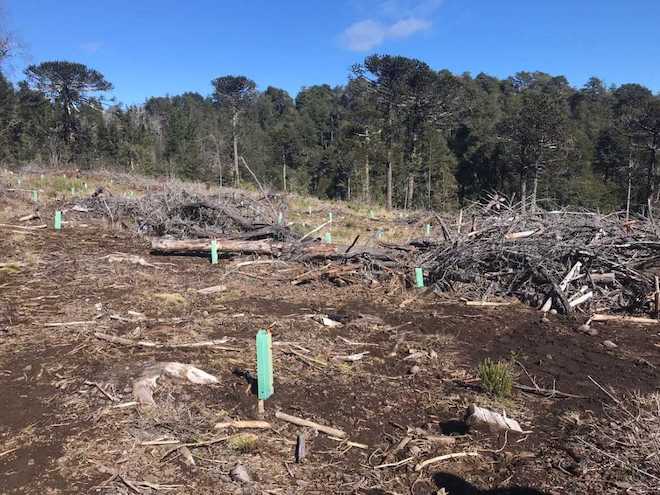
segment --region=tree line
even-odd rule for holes
[[[174,96],[151,97],[140,105],[121,106],[105,99],[113,85],[99,72],[76,62],[52,61],[27,67],[24,80],[14,85],[0,72],[0,161],[9,165],[34,163],[56,166],[73,163],[82,169],[111,167],[135,173],[173,176],[235,186],[252,179],[244,173],[246,163],[261,180],[282,191],[382,204],[386,207],[447,209],[496,192],[526,203],[532,208],[540,201],[602,209],[642,208],[659,198],[657,156],[660,139],[660,95],[639,84],[608,86],[593,77],[581,88],[572,87],[565,77],[538,72],[520,72],[506,79],[434,70],[422,61],[398,56],[372,55],[351,69],[346,84],[340,86],[318,85],[303,88],[293,99],[285,90],[269,87],[260,92],[255,82],[244,76],[224,75],[211,81],[209,95],[189,92]]]

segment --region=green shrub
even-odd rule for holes
[[[510,396],[512,391],[514,374],[510,363],[505,361],[494,362],[490,358],[486,358],[478,365],[479,376],[482,386],[491,394],[499,398],[505,398]]]
[[[255,434],[249,433],[244,433],[242,434],[237,434],[231,437],[227,441],[227,446],[231,449],[243,453],[248,453],[253,451],[257,449],[258,438]]]

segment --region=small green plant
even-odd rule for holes
[[[256,435],[249,433],[242,434],[238,434],[231,437],[227,440],[227,446],[231,449],[235,451],[243,453],[247,453],[255,451],[257,447],[258,439]]]
[[[486,358],[478,365],[479,376],[482,386],[491,394],[499,398],[506,398],[511,395],[513,384],[513,371],[510,363],[506,361],[493,362],[490,358]]]

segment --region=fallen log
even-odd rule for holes
[[[616,282],[616,277],[615,273],[612,272],[608,273],[590,273],[590,278],[594,283],[609,284]]]
[[[348,246],[335,244],[314,242],[300,243],[284,242],[269,240],[246,240],[216,239],[217,249],[219,253],[234,254],[254,254],[290,258],[315,259],[323,258],[332,259],[348,259],[366,256],[383,261],[394,260],[400,251],[388,248],[369,248],[365,247],[355,248],[347,253]],[[151,250],[157,254],[193,254],[210,252],[211,239],[176,240],[160,238],[154,238],[151,242]]]
[[[592,322],[597,322],[612,321],[624,323],[652,324],[656,324],[660,323],[660,320],[643,317],[626,316],[620,315],[598,314],[594,314],[591,319]]]

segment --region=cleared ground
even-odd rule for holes
[[[47,229],[0,228],[0,480],[2,493],[293,493],[429,494],[520,493],[658,493],[657,472],[638,473],[632,438],[621,435],[627,425],[607,415],[617,399],[631,405],[625,394],[634,391],[657,400],[660,335],[657,327],[600,325],[593,337],[577,331],[579,323],[552,316],[545,321],[537,311],[518,305],[489,309],[470,308],[458,301],[380,281],[365,281],[340,288],[325,281],[292,287],[291,281],[311,267],[294,263],[238,265],[253,258],[223,260],[215,267],[204,257],[151,256],[147,241],[125,228],[69,211],[62,233],[51,229],[52,212],[72,196],[69,180],[23,176],[22,185],[41,180],[40,219],[24,223],[17,220],[35,209],[28,191],[4,191],[0,197],[0,223],[23,226],[47,223]],[[372,221],[367,210],[297,198],[289,217],[304,231],[323,221],[331,208],[335,217],[334,233],[347,239],[383,228],[393,239],[410,237],[423,228],[418,223],[376,212]],[[254,338],[258,328],[270,328],[274,342],[275,395],[265,404],[269,430],[215,430],[215,423],[255,417],[256,399],[248,377],[255,371]],[[144,367],[158,360],[189,363],[220,378],[219,385],[196,385],[163,379],[155,396],[157,408],[113,407],[133,400],[131,386]],[[479,384],[477,366],[485,357],[512,361],[519,384],[557,390],[575,397],[545,396],[516,389],[512,397],[500,400],[486,394]],[[525,436],[468,431],[461,420],[471,402],[503,412],[522,423]],[[96,339],[95,332],[172,345],[227,337],[226,350],[130,347]],[[277,410],[345,430],[350,441],[368,446],[363,448],[274,419]],[[415,465],[436,455],[473,451],[480,455],[439,462],[416,472]],[[120,180],[114,187],[122,193],[160,187],[147,181],[129,184]],[[188,465],[176,444],[152,445],[165,439],[190,444],[195,466]],[[307,456],[301,464],[294,461],[296,434],[305,433]],[[242,485],[228,474],[238,464],[244,466],[255,481]],[[107,258],[114,252],[140,256],[150,267]],[[108,177],[80,178],[78,190],[108,181]],[[344,325],[329,329],[314,318],[325,313]],[[196,290],[222,284],[227,289],[215,295],[202,295]],[[620,463],[606,456],[619,441]],[[368,351],[360,361],[345,362],[342,357]],[[15,176],[3,175],[2,180],[18,188]],[[659,430],[660,413],[650,418]],[[616,349],[603,345],[605,339],[616,343]]]

